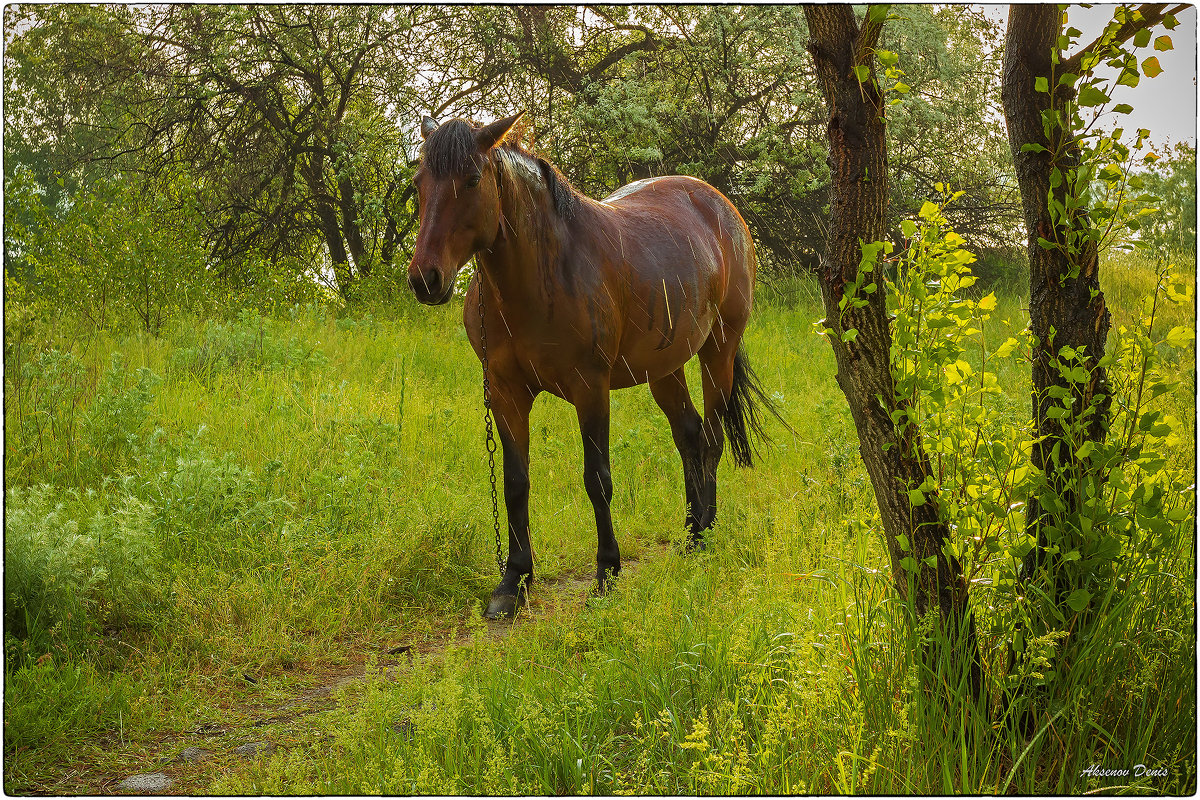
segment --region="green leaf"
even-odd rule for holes
[[[1082,88],[1078,97],[1078,104],[1082,107],[1092,107],[1104,104],[1109,101],[1109,96],[1094,85],[1089,85]]]
[[[1166,342],[1174,347],[1182,349],[1194,342],[1195,334],[1193,330],[1183,326],[1175,326],[1167,335]]]
[[[868,81],[870,74],[870,67],[866,65],[856,65],[853,69],[855,76],[860,83],[864,83]]]
[[[1001,358],[1004,358],[1010,355],[1020,344],[1016,338],[1010,337],[995,351],[994,356]]]
[[[1082,612],[1087,606],[1093,594],[1082,588],[1074,591],[1066,598],[1066,603],[1071,609],[1077,613]]]
[[[926,501],[925,494],[919,489],[912,489],[908,491],[908,496],[911,506],[916,507],[924,505]]]
[[[1135,68],[1123,70],[1117,81],[1117,84],[1136,88],[1140,81],[1140,74]]]
[[[1170,36],[1162,35],[1155,39],[1154,46],[1155,50],[1163,52],[1169,51],[1173,49],[1173,43]]]
[[[1036,143],[1026,143],[1021,146],[1021,152],[1047,152],[1047,148],[1040,144]]]
[[[1039,76],[1035,78],[1035,91],[1041,93],[1049,93],[1048,79],[1044,76]]]
[[[1133,42],[1136,47],[1144,47],[1150,42],[1151,34],[1150,30],[1148,28],[1144,28],[1137,31],[1133,38]]]
[[[1132,112],[1133,108],[1131,105],[1122,103],[1123,104],[1117,104],[1113,109],[1114,112],[1122,114],[1128,114]]]
[[[1162,68],[1160,65],[1157,57],[1152,56],[1144,60],[1141,65],[1143,73],[1148,77],[1153,78],[1162,73]]]

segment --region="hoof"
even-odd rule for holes
[[[698,551],[702,552],[707,550],[707,544],[702,536],[691,536],[685,545],[684,550],[685,554],[690,554]]]
[[[592,593],[596,597],[603,597],[609,592],[620,574],[609,569],[607,569],[602,572],[598,572],[596,581]]]
[[[485,619],[496,620],[515,617],[517,612],[524,604],[524,592],[520,596],[514,595],[493,595],[484,614]]]

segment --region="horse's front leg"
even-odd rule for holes
[[[601,594],[606,592],[612,579],[618,575],[620,568],[620,554],[613,528],[610,508],[613,490],[610,467],[609,445],[610,416],[608,387],[603,383],[575,401],[584,449],[584,486],[594,509],[598,538],[597,561],[597,590]]]
[[[493,593],[485,613],[488,620],[513,616],[525,600],[526,593],[533,576],[533,561],[529,533],[528,503],[530,486],[529,475],[529,415],[535,395],[525,386],[513,387],[497,381],[492,390],[492,406],[501,442],[503,458],[504,501],[508,523],[508,557],[501,581]]]

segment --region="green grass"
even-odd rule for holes
[[[920,631],[911,631],[895,598],[871,493],[828,346],[811,328],[823,314],[811,282],[762,291],[746,342],[752,364],[796,435],[774,425],[774,443],[755,470],[719,469],[720,514],[706,554],[683,556],[681,469],[667,426],[645,387],[614,393],[612,407],[613,513],[623,554],[640,562],[606,599],[531,618],[501,640],[488,635],[478,614],[495,581],[479,368],[462,331],[459,305],[424,310],[410,303],[338,317],[317,308],[298,309],[287,319],[181,320],[158,338],[53,331],[6,339],[6,592],[22,585],[23,606],[6,606],[5,789],[12,792],[60,790],[85,751],[95,773],[140,772],[168,734],[244,712],[244,705],[400,644],[439,645],[458,629],[467,643],[416,661],[393,682],[379,676],[341,691],[340,706],[282,733],[290,747],[196,788],[217,793],[822,793],[1079,792],[1119,785],[1078,775],[1088,766],[1166,765],[1168,777],[1128,781],[1142,792],[1190,792],[1195,788],[1193,543],[1190,530],[1138,589],[1113,594],[1102,631],[1124,647],[1097,643],[1070,675],[1078,703],[1031,741],[991,729],[999,685],[989,685],[988,710],[956,698],[948,706],[921,691]],[[532,412],[530,517],[539,580],[591,575],[596,533],[580,476],[582,452],[572,407],[544,396]],[[1114,318],[1140,303],[1147,267],[1132,262],[1112,269]],[[1027,366],[1000,364],[1006,414],[1019,425],[1029,414]],[[993,348],[1026,324],[1021,298],[1004,297],[986,332]],[[985,659],[1002,675],[987,594],[976,597]],[[1189,426],[1194,422],[1194,378],[1164,403]],[[1194,350],[1176,358],[1179,373],[1194,376]],[[19,637],[8,616],[23,613]],[[1190,442],[1177,459],[1190,466]]]

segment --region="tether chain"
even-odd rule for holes
[[[490,472],[490,488],[495,538],[496,560],[501,578],[503,578],[505,566],[502,550],[496,481],[495,458],[497,447],[494,435],[491,408],[491,396],[488,364],[486,330],[484,323],[484,293],[483,278],[477,266],[478,288],[478,304],[480,324],[481,360],[483,371],[484,415],[486,436],[485,440]]]

